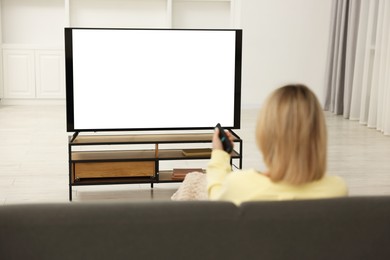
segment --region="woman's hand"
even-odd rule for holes
[[[212,143],[212,147],[213,149],[224,150],[223,147],[222,143],[219,137],[219,129],[217,128],[216,127],[213,136]],[[234,145],[233,138],[232,134],[228,131],[225,131],[226,134],[228,138],[232,145],[233,147]]]

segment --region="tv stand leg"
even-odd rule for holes
[[[69,200],[71,203],[72,199],[72,187],[73,186],[69,185]]]

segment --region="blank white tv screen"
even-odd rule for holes
[[[201,129],[212,128],[218,123],[227,128],[240,128],[241,68],[241,30],[184,30],[162,29],[105,29],[65,28],[67,107],[67,131],[140,130],[188,129]]]

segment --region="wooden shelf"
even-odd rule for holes
[[[110,178],[98,179],[94,178],[88,179],[83,179],[77,180],[72,183],[73,186],[94,185],[106,185],[123,184],[152,183],[150,182],[161,183],[171,183],[182,182],[182,180],[172,179],[172,175],[173,171],[162,171],[158,173],[159,178],[158,182],[153,178],[142,177],[138,177]]]
[[[125,161],[134,160],[158,160],[156,159],[165,160],[178,160],[183,159],[187,160],[196,159],[206,159],[210,158],[211,152],[207,155],[192,155],[188,156],[183,153],[183,149],[166,149],[162,150],[158,150],[158,154],[156,157],[156,150],[143,150],[131,151],[133,150],[125,151],[117,151],[113,150],[107,151],[88,151],[72,152],[72,162],[93,161],[120,161],[127,160]],[[239,152],[233,151],[231,156],[234,158],[239,158]],[[204,149],[197,149],[201,151]]]
[[[72,143],[74,145],[92,145],[115,144],[135,144],[174,143],[180,143],[203,142],[209,142],[212,138],[212,133],[203,133],[201,134],[156,134],[134,135],[98,135],[94,136],[88,135],[78,135]],[[239,139],[236,136],[235,139]]]
[[[76,180],[72,183],[73,186],[94,185],[105,185],[126,184],[134,184],[145,183],[149,183],[153,182],[153,178],[141,177],[118,177],[114,178],[106,178],[102,179],[92,178],[88,179],[88,178]]]

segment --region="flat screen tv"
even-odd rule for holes
[[[242,30],[224,29],[140,29],[118,28],[65,28],[67,132],[91,131],[140,130],[182,130],[213,129],[217,123],[228,129],[240,129],[242,34]]]

